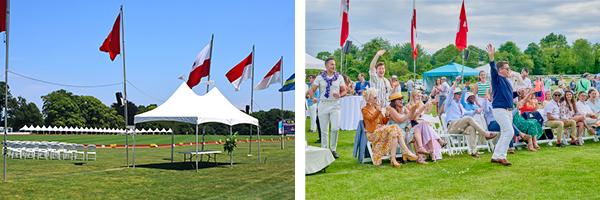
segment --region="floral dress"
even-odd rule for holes
[[[403,138],[403,132],[401,128],[396,124],[390,125],[385,125],[388,119],[384,117],[380,110],[371,104],[367,104],[362,110],[363,117],[365,124],[367,138],[371,143],[372,151],[373,155],[371,155],[374,165],[381,165],[382,161],[382,157],[389,154],[391,148],[396,148],[398,144],[391,141],[395,138]]]

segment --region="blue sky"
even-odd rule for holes
[[[243,82],[240,92],[235,92],[233,87],[224,76],[226,72],[250,53],[253,44],[256,45],[255,66],[255,84],[257,84],[282,55],[284,59],[284,80],[294,72],[294,1],[246,1],[242,0],[226,1],[193,1],[189,0],[173,1],[125,1],[105,0],[83,1],[66,0],[54,1],[12,0],[11,5],[10,44],[10,71],[47,81],[76,85],[95,85],[122,82],[122,61],[120,55],[112,63],[107,53],[99,52],[99,47],[110,31],[118,13],[120,4],[124,3],[125,49],[128,81],[132,82],[140,91],[128,84],[127,88],[129,100],[137,104],[161,104],[183,82],[177,78],[184,74],[186,79],[196,55],[210,40],[211,33],[215,34],[211,72],[211,80],[215,80],[216,85],[235,106],[240,108],[249,103],[251,81]],[[40,97],[56,90],[63,88],[77,95],[94,95],[107,105],[114,103],[114,93],[123,89],[122,85],[99,88],[79,88],[56,86],[37,82],[9,74],[9,85],[14,96],[21,96],[41,107],[43,102]],[[255,91],[255,110],[266,110],[280,107],[280,93],[276,91],[280,87],[278,83],[265,90]],[[289,110],[293,109],[293,92],[286,92],[284,96],[284,109]],[[193,89],[197,94],[204,94],[207,87],[199,85]],[[0,50],[3,60],[4,46]]]

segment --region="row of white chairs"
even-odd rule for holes
[[[96,147],[93,143],[86,146],[82,144],[77,144],[60,142],[36,141],[6,141],[7,151],[7,155],[14,159],[24,159],[67,160],[82,160],[86,161],[91,159],[96,160]]]

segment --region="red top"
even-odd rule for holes
[[[537,111],[537,107],[534,105],[528,104],[530,103],[525,103],[524,105],[519,108],[520,112],[521,113],[528,112],[532,112]]]

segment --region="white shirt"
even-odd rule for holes
[[[340,89],[343,84],[344,84],[343,77],[341,74],[338,76],[337,80],[333,81],[331,87],[330,85],[330,90],[329,97],[325,97],[326,88],[328,83],[324,80],[320,74],[318,75],[317,75],[313,84],[317,86],[319,91],[320,91],[320,97],[318,97],[322,100],[335,100],[337,99],[333,97],[333,93],[337,93],[340,94]],[[334,76],[328,76],[328,80]]]
[[[560,119],[560,110],[559,106],[556,101],[552,100],[544,107],[544,112],[543,114],[547,116],[548,113],[550,113],[552,117],[556,120]]]
[[[525,87],[530,88],[532,88],[532,83],[531,81],[527,76],[524,80],[523,78],[523,82],[525,86]]]
[[[591,113],[592,114],[594,113],[589,106],[584,103],[585,102],[577,101],[576,106],[578,113],[576,114],[582,115],[586,115]]]
[[[450,85],[446,82],[443,82],[441,86],[440,96],[448,96],[447,94],[450,89],[451,89]]]

